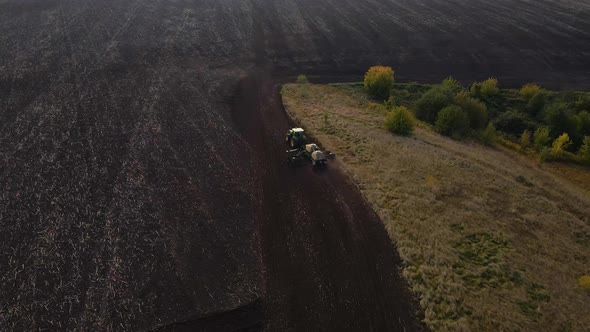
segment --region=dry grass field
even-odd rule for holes
[[[410,137],[394,136],[384,128],[384,107],[370,101],[361,93],[344,85],[287,84],[282,89],[283,102],[288,113],[320,142],[323,147],[336,153],[338,161],[329,167],[341,168],[353,178],[384,223],[405,264],[404,274],[419,297],[427,324],[435,331],[585,331],[590,325],[590,294],[577,285],[578,277],[590,273],[590,194],[587,184],[589,169],[561,165],[539,165],[536,161],[501,148],[488,148],[474,143],[460,142],[441,136],[420,125]]]

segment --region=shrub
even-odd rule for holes
[[[531,143],[531,134],[530,130],[527,129],[526,131],[525,129],[521,135],[520,142],[522,147],[526,148],[530,147]]]
[[[576,130],[579,135],[590,135],[590,113],[587,111],[583,111],[581,112],[575,116],[576,126]]]
[[[497,87],[498,81],[494,78],[489,78],[482,82],[477,82],[472,84],[471,89],[471,95],[478,97],[487,97],[497,95],[499,92],[499,88]]]
[[[458,91],[461,90],[461,86],[459,82],[452,77],[449,76],[449,77],[443,80],[441,84],[441,86],[448,88],[454,91]]]
[[[568,134],[564,133],[561,135],[553,142],[551,152],[553,156],[561,156],[568,148],[571,144],[572,143]]]
[[[510,110],[500,114],[494,121],[494,124],[498,130],[517,136],[525,130],[530,129],[532,125],[526,115],[517,111]]]
[[[509,139],[504,138],[502,135],[498,135],[497,142],[506,147],[513,150],[517,151],[521,151],[521,146],[517,143],[516,143]]]
[[[578,152],[578,156],[581,162],[590,165],[590,136],[585,136],[583,142],[583,143]]]
[[[453,97],[453,91],[447,87],[437,86],[424,93],[416,103],[416,116],[420,119],[427,122],[432,123],[437,119],[437,116],[441,109],[445,108],[447,106],[451,105]]]
[[[365,75],[364,80],[364,87],[367,92],[371,95],[376,97],[385,99],[388,97],[394,81],[394,72],[391,67],[379,66],[374,66],[369,69]]]
[[[575,129],[576,125],[575,119],[571,116],[566,104],[564,103],[554,103],[548,107],[545,111],[545,121],[553,133],[568,133],[570,134],[575,133]]]
[[[590,110],[590,96],[589,94],[585,94],[585,95],[580,96],[574,104],[574,106],[577,111]]]
[[[412,94],[408,91],[405,89],[400,89],[394,88],[390,91],[390,95],[389,98],[393,98],[393,99],[395,106],[399,105],[405,101],[412,100],[416,100],[419,98],[417,97],[413,98]]]
[[[484,95],[494,95],[499,93],[499,89],[497,86],[499,81],[495,78],[488,78],[488,79],[482,82],[481,85],[481,93]]]
[[[386,101],[385,101],[384,105],[387,109],[391,110],[392,109],[396,106],[397,106],[396,97],[395,99],[394,95],[390,94],[390,95]]]
[[[480,139],[482,143],[489,146],[494,144],[496,142],[497,138],[497,131],[493,124],[489,123],[485,130],[484,129],[481,135],[481,139]]]
[[[467,115],[463,110],[456,106],[452,105],[444,108],[440,111],[437,117],[435,125],[436,131],[444,135],[449,136],[455,138],[459,138],[464,137],[467,133],[469,129],[469,119]]]
[[[399,106],[393,108],[391,112],[387,115],[386,120],[386,126],[388,130],[394,133],[402,135],[409,135],[414,130],[415,122],[416,121],[412,112],[403,106]]]
[[[550,140],[550,129],[546,127],[542,127],[544,128],[539,128],[535,131],[533,136],[534,140],[535,147],[540,151],[541,149],[549,144]]]
[[[471,98],[467,92],[460,92],[455,95],[454,100],[453,99],[455,105],[459,106],[462,110],[466,112],[469,118],[470,122],[470,127],[473,129],[480,129],[484,128],[487,122],[488,118],[488,113],[487,108],[485,104],[473,98]]]
[[[521,87],[519,91],[519,95],[523,98],[528,101],[530,101],[532,97],[542,90],[540,86],[536,84],[532,83],[528,83]]]
[[[540,90],[532,96],[529,100],[527,104],[527,109],[530,115],[534,117],[536,117],[543,112],[547,99],[547,95],[544,90]]]
[[[297,76],[296,83],[301,84],[305,84],[309,83],[309,81],[306,75],[305,75],[302,74]]]

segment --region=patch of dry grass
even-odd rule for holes
[[[386,131],[384,124],[384,109],[370,101],[357,89],[340,85],[301,85],[291,84],[283,87],[283,101],[289,114],[338,156],[333,167],[340,167],[355,180],[364,195],[380,216],[405,263],[404,274],[419,297],[428,325],[436,331],[529,330],[586,330],[590,323],[587,309],[590,304],[590,296],[578,284],[579,277],[590,273],[590,246],[584,235],[590,234],[590,193],[575,183],[583,180],[572,181],[556,176],[552,167],[541,165],[527,157],[503,148],[490,148],[475,144],[459,142],[435,134],[425,126],[418,126],[413,136],[407,137],[396,136]],[[577,175],[576,179],[588,176],[588,170],[561,165]]]

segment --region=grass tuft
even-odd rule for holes
[[[541,285],[533,283],[528,287],[526,291],[529,300],[520,302],[518,304],[522,313],[530,318],[535,319],[539,319],[542,314],[541,305],[549,301],[551,297],[548,293],[545,287]]]
[[[488,234],[475,234],[466,237],[462,240],[456,243],[455,248],[458,250],[460,259],[453,267],[457,273],[461,276],[467,286],[476,288],[493,287],[499,287],[511,281],[511,274],[504,259],[505,253],[510,247],[507,241]]]

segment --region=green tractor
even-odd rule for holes
[[[291,128],[287,133],[285,139],[286,143],[293,149],[299,148],[306,144],[306,139],[307,139],[302,128]]]

